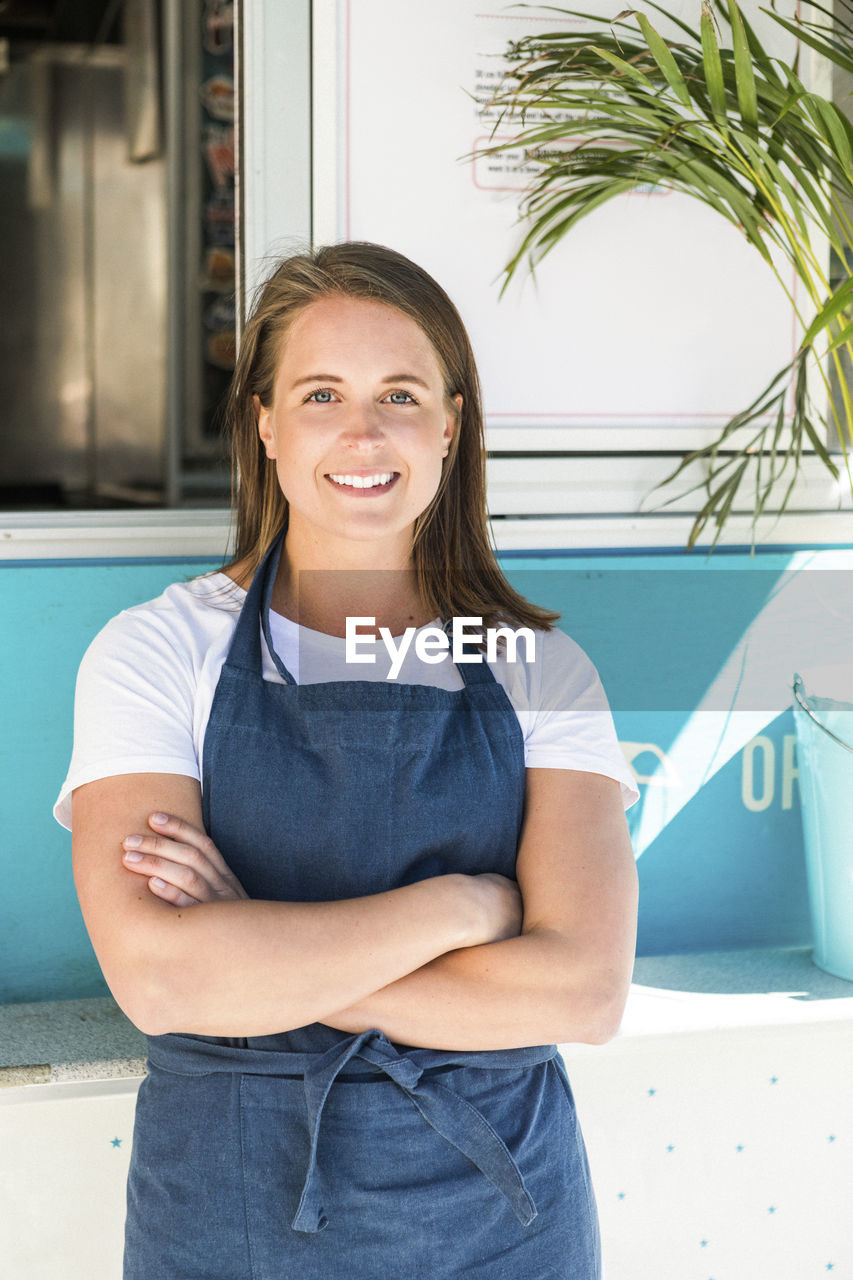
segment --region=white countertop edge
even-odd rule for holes
[[[137,1075],[123,1075],[119,1077],[93,1076],[72,1081],[49,1081],[11,1086],[0,1089],[0,1107],[34,1103],[73,1101],[77,1099],[89,1099],[93,1096],[131,1099],[135,1096],[144,1073]]]
[[[182,557],[197,556],[217,560],[226,558],[232,527],[231,513],[225,509],[0,513],[0,561]],[[692,525],[692,517],[631,514],[542,517],[497,517],[492,520],[492,532],[497,550],[517,552],[607,550],[612,551],[646,549],[683,551]],[[849,512],[795,512],[778,519],[769,517],[758,523],[755,547],[853,545],[853,528]],[[718,547],[750,547],[753,537],[751,519],[733,514]],[[703,546],[693,554],[704,557]]]
[[[677,991],[633,984],[631,988],[619,1036],[622,1040],[657,1035],[673,1036],[696,1031],[716,1032],[750,1028],[814,1026],[820,1024],[848,1022],[853,1030],[853,996],[827,999],[805,999],[806,992],[773,992],[749,994],[718,994]]]

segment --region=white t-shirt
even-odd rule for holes
[[[70,829],[71,791],[78,786],[105,777],[138,772],[174,773],[200,779],[204,734],[220,673],[246,593],[221,572],[170,586],[156,599],[121,612],[97,634],[84,656],[77,678],[72,762],[53,812],[59,822]],[[534,661],[528,661],[523,639],[513,660],[502,648],[490,666],[514,708],[524,736],[525,762],[528,767],[566,768],[603,774],[619,780],[626,809],[639,797],[634,777],[619,747],[609,707],[596,670],[581,648],[561,631],[536,631]],[[270,632],[278,657],[297,682],[307,683],[340,680],[387,680],[392,660],[382,642],[375,644],[376,664],[346,664],[345,639],[309,630],[280,615],[270,613]],[[397,676],[398,683],[430,684],[449,689],[460,689],[464,683],[448,652],[440,663],[421,662],[416,654],[416,632]],[[263,677],[276,682],[283,681],[262,638]]]

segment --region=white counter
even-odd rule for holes
[[[607,1280],[807,1280],[824,1275],[853,1276],[853,1233],[850,1229],[849,1190],[853,1183],[853,985],[820,972],[801,949],[639,959],[621,1035],[605,1047],[562,1045],[586,1138],[600,1210]],[[0,1007],[0,1223],[0,1255],[9,1274],[32,1280],[118,1280],[120,1276],[124,1186],[129,1158],[135,1093],[144,1070],[144,1039],[109,999]]]

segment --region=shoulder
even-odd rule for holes
[[[604,696],[596,667],[581,646],[561,629],[526,628],[533,636],[532,644],[525,643],[523,632],[517,631],[514,653],[510,645],[500,649],[494,673],[504,684],[511,697],[528,706],[576,707],[578,703],[592,699],[599,705]]]
[[[143,656],[154,662],[158,654],[193,668],[222,639],[231,637],[245,593],[224,574],[220,572],[187,581],[171,584],[159,597],[130,607],[113,617],[94,638],[84,658],[81,670],[96,663],[115,661],[125,664],[134,663]]]
[[[638,797],[635,780],[619,744],[608,701],[595,665],[580,645],[562,630],[555,628],[548,631],[535,629],[535,658],[511,662],[504,655],[495,666],[495,675],[502,683],[519,719],[524,734],[526,763],[529,768],[555,768],[602,774],[620,781],[623,803],[627,809]],[[518,652],[524,653],[523,643]]]
[[[543,661],[549,664],[562,664],[573,669],[595,670],[593,663],[581,646],[563,630],[556,626],[547,631],[537,630],[535,634],[542,653]]]

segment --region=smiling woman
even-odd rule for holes
[[[446,395],[445,377],[428,337],[414,321],[383,301],[332,295],[310,303],[291,321],[284,344],[269,405],[254,397],[259,435],[269,459],[275,460],[279,486],[288,506],[286,565],[297,561],[307,569],[331,565],[379,570],[407,570],[411,563],[415,521],[429,505],[440,484],[442,467],[459,421],[463,395]],[[276,603],[285,604],[281,588]],[[280,584],[285,591],[292,574]],[[399,366],[411,372],[394,373]]]
[[[595,1279],[601,1274],[594,1199],[568,1081],[554,1041],[605,1041],[617,1028],[631,976],[637,884],[623,810],[636,796],[593,664],[553,623],[555,615],[520,598],[501,575],[488,540],[479,388],[469,341],[451,300],[425,272],[398,254],[371,244],[343,244],[282,261],[262,290],[244,333],[229,405],[238,481],[236,556],[221,573],[171,587],[159,599],[120,614],[92,642],[78,676],[74,755],[55,813],[72,827],[75,878],[87,927],[115,999],[149,1036],[149,1073],[140,1090],[128,1189],[125,1280],[241,1280],[371,1278],[422,1271],[433,1280]],[[475,619],[489,629],[522,625],[535,632],[535,661],[490,644],[475,658],[445,644],[436,663],[435,629]],[[348,624],[368,617],[383,639],[408,636],[393,665],[346,666]]]

